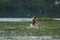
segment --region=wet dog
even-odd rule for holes
[[[36,17],[33,17],[32,20],[32,25],[35,25],[36,23]]]

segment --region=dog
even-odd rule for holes
[[[32,21],[32,25],[35,25],[36,23],[36,17],[33,16]]]

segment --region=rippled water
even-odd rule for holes
[[[2,30],[0,30],[0,40],[60,40],[60,36],[58,35],[46,35],[48,36],[44,35],[38,36],[32,36],[34,35],[30,32],[26,33],[28,32],[23,32],[18,30],[14,31]],[[14,28],[19,27],[22,28],[20,27],[32,28],[30,26],[32,25],[25,25],[27,26],[23,25],[0,25],[0,28]],[[39,26],[38,24],[38,26],[36,25],[38,27],[32,27],[36,29],[37,28],[38,30]],[[48,27],[43,26],[39,28],[45,28],[43,27],[47,28]],[[40,26],[41,26],[41,25],[40,24]],[[51,28],[51,27],[50,26],[50,28]],[[55,28],[55,27],[54,26],[54,28]],[[58,27],[57,26],[57,28],[58,28]]]
[[[10,31],[6,30],[8,31],[2,30],[0,30],[0,40],[60,40],[60,36],[56,35],[52,36],[54,35],[50,36],[43,36],[45,35],[39,36],[32,36],[31,32],[30,35],[30,36],[26,33],[18,31],[19,30],[15,31]]]

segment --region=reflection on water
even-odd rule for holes
[[[60,40],[60,36],[54,35],[56,36],[43,36],[45,35],[39,36],[32,36],[31,32],[30,35],[30,36],[26,33],[25,33],[18,31],[8,31],[0,30],[0,40]]]
[[[37,34],[39,33],[35,34],[30,31],[28,31],[28,30],[26,31],[23,30],[21,31],[21,30],[0,30],[0,40],[60,40],[60,36],[57,35],[46,35],[44,32],[43,34],[39,34],[40,36],[38,36]],[[27,28],[29,25],[27,25],[25,26],[25,25],[0,25],[0,29],[3,29],[4,28],[6,29],[6,28],[13,28],[14,29],[14,28],[21,28],[21,27],[26,27]],[[43,30],[42,28],[44,28],[43,25],[41,29]],[[47,27],[44,27],[47,28]],[[54,27],[54,28],[56,28]],[[41,26],[41,25],[40,25]],[[51,28],[51,27],[50,27]],[[23,29],[23,28],[22,29]],[[34,28],[35,29],[35,28]],[[38,30],[39,30],[39,29]],[[37,35],[37,36],[36,35]]]

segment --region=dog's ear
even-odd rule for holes
[[[32,17],[36,19],[36,17],[34,16]]]

